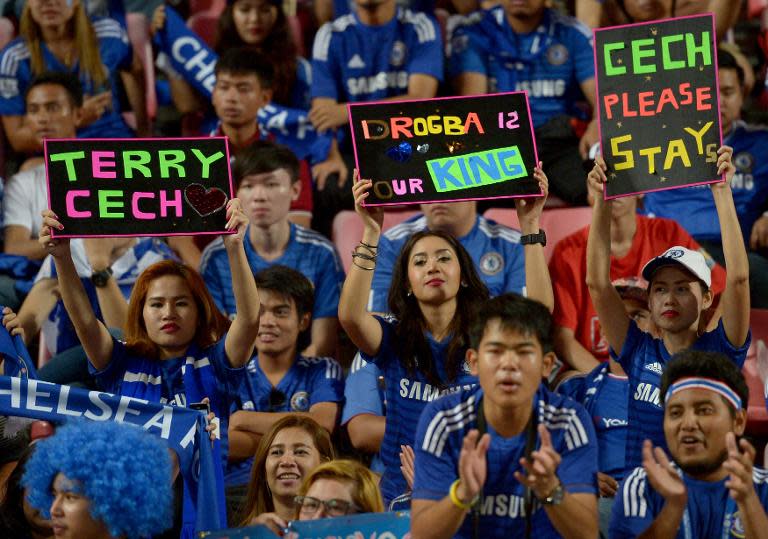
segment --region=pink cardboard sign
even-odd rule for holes
[[[226,234],[226,203],[234,196],[226,137],[201,138],[93,139],[47,139],[44,144],[49,206],[65,228],[54,233],[57,237],[169,236],[175,235]]]
[[[717,172],[717,150],[722,143],[714,20],[712,13],[594,30],[597,104],[602,154],[608,167],[608,182],[604,193],[606,199],[720,181],[721,177]]]
[[[538,183],[533,177],[537,154],[528,100],[525,91],[499,94],[442,98],[414,101],[355,103],[348,106],[356,163],[361,177],[374,181],[366,205],[394,205],[519,197],[541,195]]]

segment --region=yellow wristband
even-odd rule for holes
[[[478,500],[479,496],[477,496],[472,500],[468,503],[465,503],[460,500],[457,494],[457,490],[460,480],[461,479],[456,479],[452,484],[449,490],[449,496],[452,503],[457,507],[463,510],[468,510],[472,508]]]

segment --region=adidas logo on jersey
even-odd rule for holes
[[[655,373],[660,375],[664,372],[663,371],[662,365],[658,362],[653,362],[655,363],[648,364],[643,367],[647,370]]]
[[[355,54],[350,60],[347,65],[348,68],[357,69],[365,68],[365,64],[359,54]]]

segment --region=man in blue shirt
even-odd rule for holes
[[[414,233],[424,230],[439,230],[454,236],[470,254],[481,278],[489,289],[491,297],[507,292],[525,294],[525,267],[524,248],[520,243],[520,232],[486,219],[477,213],[477,203],[473,201],[451,203],[429,204],[420,205],[423,213],[393,227],[382,235],[380,242],[368,310],[375,312],[388,312],[387,299],[394,265],[401,248]]]
[[[542,385],[542,378],[549,374],[554,361],[551,315],[542,304],[516,295],[505,295],[490,300],[481,309],[470,335],[471,342],[467,357],[472,373],[479,377],[479,386],[432,401],[424,410],[417,429],[411,532],[413,538],[530,537],[596,537],[598,532],[596,499],[597,447],[594,430],[586,411],[574,401],[550,392]]]
[[[299,161],[288,148],[266,141],[256,141],[235,156],[232,173],[237,193],[250,220],[244,245],[249,264],[254,273],[272,265],[281,264],[300,271],[314,284],[315,306],[312,314],[311,343],[303,353],[310,356],[332,355],[335,351],[338,325],[337,311],[341,286],[344,276],[341,263],[333,245],[324,236],[288,221],[291,202],[300,195]],[[213,297],[220,309],[229,317],[235,313],[234,297],[231,288],[230,269],[223,241],[219,238],[208,246],[203,253],[200,270]]]
[[[488,10],[475,13],[461,20],[452,32],[449,48],[448,72],[458,95],[471,95],[511,91],[527,91],[536,135],[539,157],[547,167],[552,184],[551,192],[571,203],[586,204],[582,162],[591,144],[598,141],[597,122],[592,120],[580,140],[575,133],[571,122],[574,118],[587,119],[574,105],[584,100],[594,108],[595,90],[594,67],[591,31],[575,19],[558,14],[555,10],[545,8],[545,0],[503,0],[500,5]]]
[[[733,147],[733,160],[736,170],[730,182],[736,209],[745,243],[749,247],[748,254],[750,273],[751,306],[758,308],[768,308],[768,259],[765,255],[768,248],[768,167],[768,129],[748,125],[740,119],[743,102],[744,71],[730,52],[718,49],[718,68],[721,122],[725,143]],[[719,264],[724,264],[724,253],[714,204],[708,189],[706,185],[668,191],[647,193],[644,199],[644,211],[651,216],[673,218],[705,248]]]
[[[230,418],[230,462],[226,479],[228,485],[246,485],[249,478],[251,457],[255,454],[260,438],[280,419],[287,413],[306,413],[331,433],[335,430],[344,396],[343,370],[334,359],[327,357],[309,357],[301,353],[309,344],[311,315],[314,302],[312,283],[298,271],[282,265],[273,265],[255,274],[261,303],[259,327],[256,337],[256,355],[247,364],[247,380],[235,413]]]
[[[731,537],[764,537],[768,526],[768,471],[753,467],[756,450],[746,439],[742,439],[747,420],[748,387],[740,371],[727,357],[717,353],[687,350],[676,355],[666,369],[662,383],[662,399],[664,406],[664,432],[672,463],[663,449],[656,447],[648,440],[644,442],[642,467],[635,468],[622,483],[613,510],[609,537],[618,539],[644,537],[689,539]]]
[[[355,166],[348,124],[347,103],[385,100],[429,99],[436,95],[439,83],[443,77],[443,50],[439,27],[432,16],[398,7],[396,0],[355,0],[356,11],[323,25],[317,32],[313,47],[310,121],[319,133],[339,128],[332,152],[338,150],[351,171]],[[318,230],[330,230],[330,222],[323,222],[332,218],[338,209],[351,209],[353,202],[350,189],[342,189],[343,181],[339,182],[327,182],[321,191],[317,191],[314,203],[315,209],[329,208],[325,216],[315,220],[314,227]]]

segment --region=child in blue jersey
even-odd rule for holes
[[[635,469],[621,485],[612,513],[610,537],[617,539],[640,537],[691,539],[697,538],[764,537],[768,528],[768,472],[752,466],[757,452],[746,439],[741,439],[746,427],[749,390],[742,374],[729,358],[719,353],[686,350],[673,357],[664,374],[661,389],[664,408],[663,428],[671,462],[664,450],[645,439],[642,466]]]
[[[597,537],[597,443],[588,413],[573,400],[550,392],[543,384],[555,361],[552,345],[553,325],[551,315],[541,303],[508,293],[486,302],[472,323],[471,342],[467,357],[472,373],[478,376],[480,386],[435,400],[426,407],[419,422],[415,448],[415,475],[412,508],[411,534],[414,539],[436,539],[484,537],[515,538]]]
[[[308,278],[314,286],[315,298],[311,328],[311,343],[303,352],[310,356],[325,356],[335,353],[338,327],[337,310],[341,284],[344,278],[342,266],[333,244],[325,237],[311,230],[290,222],[288,218],[291,202],[299,196],[301,188],[299,177],[299,161],[288,148],[268,141],[256,141],[235,156],[232,173],[237,195],[242,200],[249,219],[244,245],[247,260],[253,274],[274,264],[281,264],[298,270]],[[230,268],[224,245],[220,239],[210,244],[203,253],[200,270],[217,305],[228,316],[234,315],[236,308],[230,285]]]
[[[423,204],[419,207],[423,213],[415,216],[391,228],[383,234],[378,251],[377,265],[373,280],[369,310],[379,312],[387,312],[387,295],[389,290],[394,262],[403,245],[413,233],[424,230],[439,230],[454,236],[470,254],[482,279],[488,288],[492,297],[506,292],[525,293],[525,276],[524,247],[520,243],[520,232],[478,215],[476,201],[461,202],[430,204]]]
[[[122,82],[136,118],[137,128],[142,134],[146,129],[146,117],[144,101],[143,82],[125,31],[117,21],[106,18],[90,21],[81,0],[32,0],[27,2],[21,17],[19,37],[6,46],[0,54],[0,111],[5,132],[15,151],[30,153],[43,151],[31,128],[23,123],[25,89],[33,77],[45,71],[66,71],[78,75],[86,95],[83,105],[78,135],[82,137],[130,137],[135,136],[123,119],[119,96],[119,86]]]
[[[309,344],[311,316],[314,300],[312,283],[299,272],[283,265],[275,265],[256,273],[255,278],[261,301],[259,328],[256,334],[256,355],[247,364],[247,378],[236,411],[230,419],[230,461],[249,459],[235,467],[242,471],[238,475],[233,468],[227,478],[229,484],[247,484],[250,461],[262,436],[281,418],[293,413],[306,414],[331,433],[335,430],[344,393],[342,367],[331,357],[307,357],[300,352]]]
[[[710,270],[702,254],[679,246],[672,247],[646,264],[641,274],[649,283],[649,309],[658,337],[642,332],[627,314],[623,302],[610,281],[609,271],[610,257],[611,201],[602,200],[607,167],[599,156],[594,167],[588,176],[588,184],[595,200],[587,248],[587,285],[605,337],[610,347],[610,352],[629,377],[630,393],[628,413],[629,425],[626,450],[627,467],[639,466],[641,440],[649,438],[655,445],[665,447],[661,426],[663,413],[659,388],[664,367],[672,355],[686,348],[724,352],[739,368],[743,365],[749,345],[749,271],[746,253],[728,181],[712,184],[711,189],[717,209],[723,243],[726,248],[726,284],[720,300],[722,315],[713,331],[703,331],[702,312],[711,305],[712,299]],[[724,146],[718,150],[718,171],[729,181],[735,171],[731,161],[731,148]]]
[[[477,379],[470,374],[464,357],[468,339],[468,327],[482,301],[488,297],[488,290],[480,278],[468,253],[455,238],[442,232],[425,231],[413,235],[403,247],[395,264],[389,295],[389,309],[395,320],[372,315],[366,309],[383,221],[382,209],[362,206],[372,185],[371,180],[360,180],[356,174],[353,189],[357,211],[364,223],[363,236],[353,255],[353,264],[345,282],[339,306],[339,319],[364,360],[376,364],[384,375],[387,406],[386,428],[381,450],[385,471],[381,482],[382,493],[387,504],[408,490],[400,471],[400,446],[413,445],[418,418],[426,404],[441,395],[474,385]],[[552,292],[541,243],[535,240],[525,248],[529,293],[552,306]],[[523,232],[534,238],[539,231],[539,219],[547,193],[547,179],[539,165],[534,174],[545,196],[518,202],[518,214]]]
[[[258,293],[242,247],[247,220],[237,198],[227,203],[227,229],[236,233],[226,235],[224,241],[232,269],[232,284],[239,311],[230,325],[217,309],[200,276],[192,269],[172,261],[159,262],[146,269],[139,277],[132,293],[126,318],[125,343],[115,340],[95,315],[72,260],[68,239],[52,238],[51,229],[64,229],[51,210],[44,211],[40,242],[54,260],[63,302],[88,357],[90,370],[103,390],[112,393],[181,406],[209,399],[211,411],[222,420],[222,434],[226,436],[226,425],[231,401],[236,397],[243,380],[245,363],[252,356],[254,335],[258,327]]]
[[[765,250],[768,246],[768,214],[764,213],[768,206],[768,129],[762,126],[749,125],[740,119],[744,96],[744,71],[732,54],[725,49],[718,49],[717,57],[721,122],[725,143],[733,147],[733,160],[736,170],[730,181],[741,229],[748,252],[750,275],[751,307],[756,308],[768,308],[768,260]],[[715,205],[706,186],[695,186],[678,190],[647,193],[644,198],[644,212],[652,216],[676,219],[715,260],[722,264],[724,250],[719,231]]]
[[[546,8],[546,0],[504,0],[489,10],[477,12],[463,19],[454,29],[450,37],[448,71],[458,95],[472,95],[511,91],[524,91],[528,93],[539,155],[547,163],[552,181],[552,192],[571,203],[585,204],[586,191],[582,178],[582,163],[590,146],[598,140],[597,122],[593,118],[580,139],[573,127],[572,120],[585,118],[576,105],[580,100],[595,106],[595,78],[591,31],[575,19],[561,14],[556,9]]]

